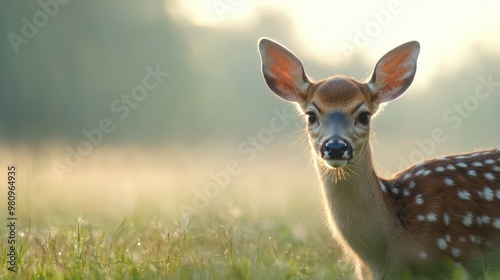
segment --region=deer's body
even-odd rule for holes
[[[390,179],[379,178],[374,170],[369,138],[370,130],[369,126],[370,116],[376,113],[380,104],[398,98],[411,84],[415,72],[419,46],[417,42],[406,43],[384,55],[377,64],[370,80],[364,84],[343,76],[335,76],[316,82],[310,81],[300,62],[290,51],[273,41],[264,38],[259,43],[264,77],[269,87],[281,98],[297,103],[299,109],[307,115],[309,139],[322,185],[324,202],[332,234],[348,256],[354,261],[358,278],[387,279],[398,279],[402,277],[443,279],[449,277],[456,266],[463,266],[470,276],[477,278],[500,267],[500,149],[495,149],[432,159],[415,164],[400,172]]]
[[[366,274],[360,270],[368,269],[375,275],[396,279],[398,275],[422,276],[445,279],[456,266],[462,266],[473,276],[482,275],[483,271],[500,267],[500,190],[494,187],[496,178],[500,178],[500,149],[444,157],[418,163],[399,173],[391,179],[380,179],[374,173],[358,176],[363,169],[354,166],[342,176],[348,176],[350,180],[340,180],[334,176],[321,176],[330,222],[331,230],[348,255],[358,260],[359,274]],[[439,178],[431,182],[426,177]]]

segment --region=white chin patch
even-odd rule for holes
[[[326,164],[334,168],[338,168],[343,167],[347,164],[348,160],[346,159],[325,159]]]

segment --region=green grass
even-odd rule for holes
[[[209,165],[184,166],[178,162],[154,161],[148,163],[146,155],[138,161],[134,158],[129,161],[118,158],[120,163],[109,164],[106,159],[116,157],[95,152],[106,165],[96,168],[92,165],[80,167],[63,182],[37,177],[33,179],[27,178],[28,172],[20,172],[18,185],[16,201],[17,229],[17,272],[13,273],[7,270],[7,242],[6,211],[0,211],[0,279],[354,279],[351,265],[345,262],[340,251],[332,239],[324,222],[318,183],[314,170],[304,171],[304,160],[282,157],[287,151],[268,152],[253,163],[241,166],[244,170],[240,175],[232,177],[230,184],[215,197],[210,198],[208,207],[188,221],[177,223],[180,203],[192,205],[195,187],[200,191],[211,179],[208,171],[221,170],[225,160]],[[451,279],[464,279],[464,270],[457,269]],[[18,170],[30,170],[29,166],[20,164]],[[37,172],[41,174],[52,174],[52,169]],[[6,201],[0,203],[0,209],[5,209]]]
[[[7,270],[7,246],[4,229],[0,232],[2,239],[0,247],[0,279],[354,279],[351,265],[344,261],[340,251],[329,234],[320,216],[302,212],[299,202],[295,202],[288,215],[254,212],[247,207],[236,215],[230,211],[234,206],[215,203],[185,223],[178,223],[157,207],[149,205],[139,205],[134,212],[120,220],[95,215],[76,217],[61,211],[43,212],[43,219],[36,212],[32,217],[24,216],[18,217],[19,221],[31,221],[27,227],[22,226],[17,229],[17,265],[15,274]],[[464,269],[457,269],[450,279],[465,279]]]
[[[354,279],[352,267],[342,259],[340,251],[330,236],[321,220],[291,211],[289,216],[277,215],[263,215],[249,211],[244,211],[236,217],[225,207],[211,207],[203,211],[182,227],[158,209],[150,206],[139,206],[135,212],[120,221],[102,217],[83,217],[73,218],[58,211],[46,219],[17,218],[21,221],[31,220],[31,226],[17,228],[17,265],[15,274],[7,270],[7,243],[3,237],[0,248],[0,279]],[[464,270],[457,268],[450,279],[465,279]],[[51,220],[59,224],[50,224]],[[7,233],[2,231],[2,237]]]
[[[348,266],[339,261],[340,255],[326,230],[307,229],[307,236],[298,237],[289,222],[292,217],[255,217],[242,215],[238,218],[208,210],[194,217],[187,228],[181,228],[173,220],[163,217],[156,211],[137,211],[133,216],[125,218],[120,222],[90,219],[85,217],[73,219],[65,225],[53,226],[32,225],[31,228],[18,229],[18,265],[16,274],[6,270],[6,242],[2,241],[0,278],[6,279],[183,279],[351,279],[351,272]]]

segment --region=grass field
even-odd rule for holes
[[[0,262],[0,279],[354,279],[351,266],[343,259],[341,253],[329,234],[324,221],[316,175],[307,154],[292,157],[280,156],[298,148],[284,145],[259,154],[251,163],[229,153],[217,158],[206,153],[202,157],[210,160],[193,160],[194,156],[184,152],[171,150],[148,152],[123,149],[98,151],[62,181],[54,180],[50,165],[50,153],[34,153],[28,149],[17,149],[10,158],[7,150],[0,150],[6,156],[1,161],[2,169],[14,162],[18,171],[16,195],[17,239],[16,256],[16,273],[8,270],[7,226],[1,227]],[[213,180],[209,173],[223,170],[227,162],[233,160],[240,162],[241,173],[231,177],[228,185],[215,196],[210,198],[207,206],[188,219],[179,219],[182,215],[179,204],[191,205],[196,192]],[[1,224],[7,224],[7,214],[2,208],[0,215]],[[463,279],[463,271],[458,270],[453,279]],[[0,180],[6,181],[6,172],[2,172]],[[4,199],[0,207],[6,208],[8,203]]]
[[[51,166],[51,152],[38,152],[22,147],[15,150],[3,150],[2,170],[14,162],[17,168],[16,209],[17,222],[16,233],[16,273],[8,270],[8,232],[4,225],[0,231],[2,241],[0,247],[0,279],[332,279],[351,279],[351,268],[343,261],[325,226],[314,171],[311,166],[302,166],[301,158],[276,158],[284,151],[270,149],[268,153],[261,153],[252,163],[228,153],[224,156],[202,155],[206,160],[194,162],[189,153],[171,150],[152,153],[127,149],[97,151],[70,174],[65,175],[63,182],[55,181]],[[209,173],[223,170],[227,162],[234,160],[240,162],[241,173],[232,177],[228,185],[215,197],[209,199],[209,204],[189,219],[181,219],[180,204],[191,205],[197,189],[212,181]],[[0,219],[7,224],[6,211],[0,211]],[[6,181],[6,172],[1,172],[1,180]],[[293,178],[289,176],[291,170],[297,173]],[[7,208],[6,199],[0,207]]]
[[[195,218],[189,228],[181,228],[167,219],[158,217],[155,211],[146,211],[127,218],[114,227],[104,226],[85,218],[79,218],[66,226],[57,228],[35,226],[30,230],[20,232],[17,270],[15,274],[5,270],[6,247],[2,247],[2,278],[23,279],[157,279],[162,278],[179,279],[349,279],[350,271],[341,267],[338,252],[325,232],[317,229],[306,229],[312,233],[305,236],[300,236],[301,229],[294,228],[278,217],[268,217],[264,221],[255,217],[241,217],[237,218],[210,211]]]

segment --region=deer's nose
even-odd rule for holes
[[[324,142],[324,143],[321,150],[322,152],[322,157],[325,159],[348,159],[352,157],[352,149],[348,142],[342,139],[336,138],[334,139],[330,139]]]

